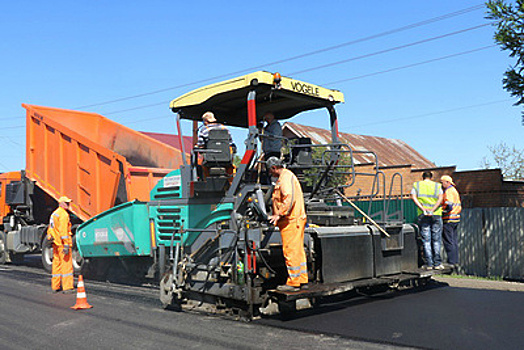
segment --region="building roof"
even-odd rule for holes
[[[179,139],[177,134],[169,134],[150,132],[141,132],[141,133],[159,141],[175,148],[181,150]],[[183,136],[184,148],[186,153],[190,153],[193,147],[192,142],[192,137],[188,136]]]
[[[372,136],[343,133],[339,133],[340,141],[349,145],[353,151],[372,151],[377,155],[379,167],[384,167],[398,165],[410,165],[414,168],[435,168],[435,164],[423,156],[402,140]],[[307,137],[311,138],[313,144],[326,144],[331,142],[331,131],[329,130],[288,122],[283,125],[283,135],[288,138],[299,137]],[[367,164],[376,162],[371,154],[365,153],[354,153],[355,164]]]

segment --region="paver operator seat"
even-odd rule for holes
[[[233,166],[233,155],[230,143],[229,134],[228,130],[215,129],[209,131],[209,137],[206,143],[205,149],[203,153],[203,160],[202,165],[209,169],[209,176],[218,176],[225,175],[226,168]]]
[[[195,196],[210,194],[215,194],[224,193],[228,188],[234,172],[233,159],[233,152],[234,146],[231,146],[231,142],[228,130],[215,129],[209,131],[208,138],[203,149],[196,149],[195,151],[202,154],[202,172],[199,177],[199,181],[194,182]]]

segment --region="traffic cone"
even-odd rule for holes
[[[88,303],[87,300],[84,286],[83,277],[84,276],[80,275],[78,280],[77,289],[77,295],[76,304],[70,308],[77,310],[80,309],[86,309],[94,307]]]

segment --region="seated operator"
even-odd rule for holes
[[[236,146],[233,141],[230,131],[222,124],[217,122],[216,118],[212,112],[208,111],[202,115],[203,125],[199,128],[198,133],[198,139],[195,148],[205,149],[209,138],[209,134],[211,130],[227,130],[229,137],[229,141],[231,153],[234,154],[236,151]],[[230,176],[234,174],[235,165],[231,165],[226,168],[226,173]],[[209,177],[209,169],[204,166],[202,167],[204,178]],[[201,159],[198,163],[201,164]]]

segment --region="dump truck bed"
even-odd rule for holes
[[[150,192],[157,182],[173,169],[178,168],[182,162],[182,152],[177,149],[108,119],[99,114],[23,104],[27,112],[26,176],[55,199],[64,195],[73,199],[72,212],[84,221],[116,205],[137,199],[143,201],[148,201]]]

